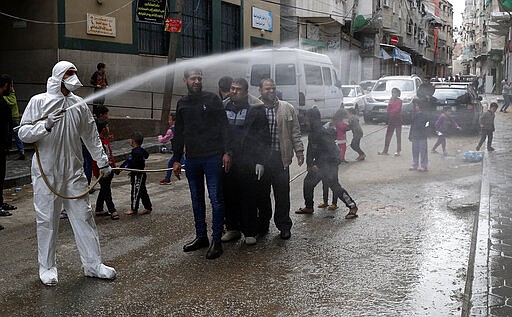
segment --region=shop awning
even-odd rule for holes
[[[391,56],[382,48],[380,49],[379,58],[386,60],[390,59],[393,57]]]
[[[412,60],[411,55],[403,51],[396,47],[393,48],[392,57],[401,60],[410,64],[412,64]]]

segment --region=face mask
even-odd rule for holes
[[[77,76],[78,75],[73,75],[63,80],[64,85],[69,91],[73,91],[83,86],[81,82],[79,80]]]

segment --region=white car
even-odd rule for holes
[[[344,109],[355,109],[357,113],[364,110],[366,102],[365,101],[365,95],[360,85],[342,85],[341,88],[343,95],[343,103]]]

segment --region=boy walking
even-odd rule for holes
[[[358,117],[355,109],[351,108],[352,109],[348,109],[348,113],[349,125],[348,129],[352,131],[353,137],[351,142],[350,147],[360,155],[355,160],[360,161],[365,160],[366,156],[360,147],[360,141],[363,136],[363,131]]]
[[[480,117],[481,137],[476,149],[478,152],[487,138],[487,150],[490,152],[496,150],[491,146],[493,138],[493,133],[495,129],[494,123],[495,113],[498,107],[498,103],[491,103],[487,112],[483,113]]]
[[[131,186],[131,209],[125,212],[126,215],[133,215],[138,214],[142,215],[151,213],[152,209],[152,205],[146,188],[146,182],[147,174],[143,172],[134,172],[130,172]],[[143,142],[143,136],[138,132],[134,132],[131,138],[130,144],[133,148],[129,157],[120,167],[126,168],[142,170],[145,168],[145,160],[149,157],[149,153],[141,146]],[[139,213],[138,211],[140,199],[145,209]]]
[[[437,142],[435,144],[432,149],[432,153],[438,153],[436,149],[440,145],[442,146],[443,156],[447,156],[446,145],[446,133],[451,124],[452,125],[459,130],[461,130],[461,128],[457,123],[450,115],[451,111],[450,107],[444,106],[442,114],[438,118],[435,124],[435,129],[438,136]]]
[[[113,177],[113,173],[110,173],[107,177],[103,177],[99,180],[100,188],[96,203],[95,212],[96,216],[105,216],[110,215],[112,220],[119,220],[120,218],[118,214],[112,199],[111,184]],[[96,123],[102,145],[104,150],[108,157],[109,161],[109,165],[112,167],[116,167],[115,160],[111,148],[110,144],[109,133],[108,120],[102,118],[98,118]],[[103,207],[105,202],[109,211],[104,211]]]

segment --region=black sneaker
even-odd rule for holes
[[[496,150],[492,147],[488,147],[490,148],[487,148],[488,152],[492,152]]]
[[[0,216],[10,216],[13,214],[8,211],[1,209],[0,210]]]

